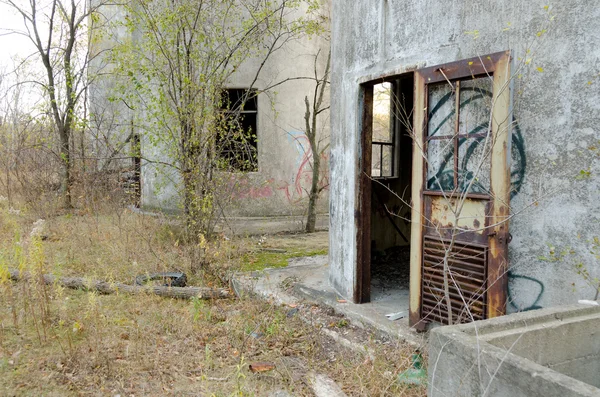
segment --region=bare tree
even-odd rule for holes
[[[327,149],[330,144],[322,144],[326,137],[322,137],[319,133],[318,116],[329,109],[328,101],[324,106],[324,101],[326,89],[329,83],[329,77],[331,57],[331,52],[329,52],[325,69],[321,77],[318,76],[317,66],[317,62],[319,54],[315,57],[314,78],[315,84],[312,101],[312,106],[308,96],[305,96],[305,104],[306,108],[305,117],[305,132],[310,144],[312,155],[312,175],[311,188],[309,194],[309,198],[307,220],[305,230],[308,233],[315,232],[317,204],[320,194],[325,187],[319,185],[321,170],[321,156]]]
[[[268,59],[288,42],[310,32],[315,26],[309,15],[315,6],[311,1],[283,0],[267,2],[257,0],[197,1],[184,0],[176,2],[158,0],[150,2],[132,2],[127,7],[129,17],[124,25],[136,36],[131,42],[126,42],[113,54],[120,73],[129,78],[121,93],[121,100],[136,109],[140,126],[147,140],[160,147],[170,160],[164,165],[176,171],[182,183],[180,194],[183,200],[186,225],[190,238],[195,239],[200,235],[210,235],[219,209],[218,194],[227,178],[219,178],[218,171],[231,169],[220,152],[233,141],[244,147],[246,138],[238,128],[240,113],[248,101],[260,93],[254,87]],[[223,95],[227,82],[242,67],[250,76],[250,83],[239,103],[230,103]],[[243,155],[232,160],[237,162],[247,160]]]
[[[12,8],[23,20],[23,29],[10,31],[7,33],[25,36],[33,45],[36,51],[29,57],[40,59],[43,67],[43,75],[30,77],[28,82],[41,88],[47,101],[48,111],[59,143],[58,154],[61,164],[60,187],[63,205],[66,209],[72,207],[71,191],[73,182],[72,172],[73,152],[73,135],[79,120],[79,109],[88,82],[87,67],[89,61],[88,42],[88,34],[93,25],[93,15],[101,5],[89,6],[87,0],[50,0],[46,2],[35,0],[22,1],[10,0],[0,0],[0,3]]]

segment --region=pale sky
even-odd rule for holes
[[[25,25],[22,17],[11,7],[0,2],[0,71],[10,73],[19,64],[18,61],[23,59],[36,53],[36,48],[28,37],[18,34],[7,34],[12,30],[25,31]],[[26,112],[41,99],[40,91],[31,86],[24,86],[21,91],[20,110]],[[28,70],[43,71],[43,67],[41,61],[37,55],[30,58],[31,62],[28,65]],[[14,75],[8,75],[3,85],[0,89],[5,90],[0,93],[0,98],[4,98],[6,94],[7,88],[13,85],[15,81]],[[27,9],[29,0],[15,0],[16,3]],[[38,8],[39,12],[44,12],[40,7],[48,3],[44,0],[38,0]],[[44,18],[40,15],[40,22],[44,23]]]
[[[10,35],[4,35],[9,29],[17,29],[22,30],[24,26],[22,18],[17,15],[11,8],[4,4],[0,3],[0,28],[3,35],[0,38],[0,63],[8,69],[10,69],[12,65],[11,57],[14,55],[18,55],[20,57],[24,57],[34,52],[33,44],[26,37],[12,34]]]

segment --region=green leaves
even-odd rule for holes
[[[260,66],[286,41],[323,32],[325,24],[319,14],[320,0],[280,0],[276,1],[254,0],[241,1],[237,0],[135,0],[124,5],[127,17],[118,23],[114,30],[129,32],[130,40],[115,37],[120,44],[112,53],[112,61],[119,74],[118,93],[113,96],[122,100],[137,113],[135,123],[144,134],[144,141],[156,145],[154,152],[162,163],[168,163],[179,172],[187,225],[205,233],[216,208],[218,186],[215,175],[222,163],[218,157],[217,139],[224,126],[220,124],[221,92],[241,72],[250,84],[260,74]],[[251,130],[245,139],[252,140],[255,133]],[[250,163],[244,169],[252,170]],[[251,162],[245,156],[242,161]]]
[[[577,180],[581,180],[588,179],[590,178],[592,174],[590,170],[586,170],[582,169],[577,175],[575,178]]]

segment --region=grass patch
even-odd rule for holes
[[[38,216],[24,212],[15,215],[0,207],[0,371],[0,396],[164,395],[263,396],[282,389],[298,396],[313,395],[302,375],[309,369],[330,376],[350,395],[424,395],[424,388],[399,385],[396,380],[398,374],[410,367],[411,347],[399,342],[365,338],[364,345],[374,353],[374,359],[338,346],[317,330],[321,327],[351,331],[353,326],[344,319],[330,317],[317,307],[307,305],[290,314],[290,308],[251,298],[212,301],[167,299],[155,296],[114,294],[104,295],[70,290],[36,281],[13,283],[6,278],[6,267],[21,267],[34,274],[45,273],[131,283],[136,275],[178,269],[185,271],[191,285],[221,286],[207,274],[209,269],[223,273],[239,269],[250,270],[286,266],[290,258],[327,254],[327,234],[263,236],[258,243],[255,238],[234,238],[215,241],[203,251],[197,247],[182,245],[176,229],[164,220],[136,215],[123,210],[47,217],[43,240],[31,238],[32,226]],[[277,369],[265,374],[252,374],[247,365],[254,362],[271,362]],[[310,321],[302,321],[301,316],[310,316]]]
[[[242,271],[260,271],[269,268],[278,268],[287,267],[289,259],[301,257],[308,257],[320,255],[327,255],[328,251],[327,249],[318,249],[316,250],[297,250],[281,252],[264,250],[253,251],[245,254],[242,261],[241,268]]]

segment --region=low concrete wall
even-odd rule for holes
[[[429,342],[429,396],[542,396],[546,397],[585,396],[600,396],[600,306],[572,305],[514,314],[498,318],[466,324],[432,329]]]

